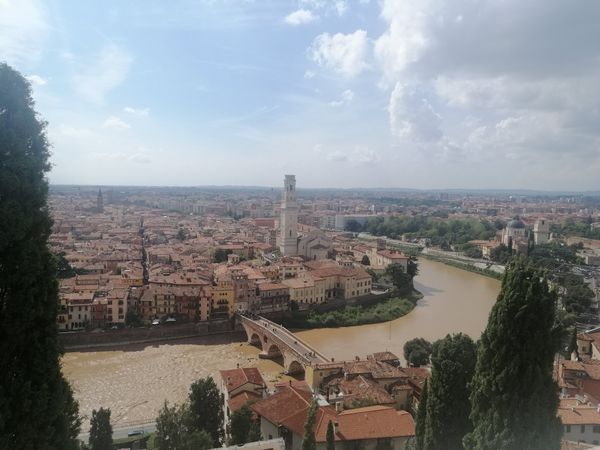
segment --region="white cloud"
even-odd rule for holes
[[[415,142],[433,142],[438,141],[442,138],[443,134],[440,127],[442,120],[441,116],[434,110],[430,102],[418,88],[404,85],[398,81],[391,94],[388,109],[390,120],[390,127],[392,134],[400,139]]]
[[[62,124],[58,128],[58,132],[62,135],[67,137],[78,138],[88,138],[93,136],[93,132],[86,128],[79,128],[68,125]]]
[[[311,59],[320,66],[330,69],[348,78],[356,76],[368,67],[366,60],[368,51],[368,45],[367,32],[360,29],[350,34],[345,34],[339,33],[332,35],[324,33],[315,38],[308,52]]]
[[[299,9],[287,15],[284,19],[286,23],[291,25],[296,26],[310,23],[318,19],[318,16],[314,15],[310,10],[304,9]]]
[[[88,64],[85,69],[73,77],[76,91],[86,100],[98,104],[103,103],[106,95],[125,80],[132,62],[132,57],[117,45],[111,44],[103,48],[99,56],[93,59],[93,63]]]
[[[122,120],[118,117],[114,116],[111,116],[104,121],[103,126],[103,127],[112,129],[117,130],[124,130],[129,129],[132,127],[130,125]]]
[[[354,98],[354,93],[352,90],[348,89],[348,90],[343,91],[341,95],[339,100],[332,101],[328,104],[333,107],[337,107],[345,105],[351,103]]]
[[[0,2],[0,51],[1,59],[12,65],[29,64],[39,59],[42,52],[45,39],[50,28],[47,22],[45,11],[39,2],[34,0],[5,0]]]
[[[335,7],[336,11],[339,16],[343,16],[346,12],[348,8],[348,3],[344,0],[337,0],[335,3]]]
[[[150,156],[146,154],[142,153],[137,153],[128,157],[127,159],[135,163],[142,164],[147,164],[152,162],[152,160]]]
[[[33,74],[25,77],[32,85],[41,86],[43,86],[47,84],[47,80],[38,75]]]
[[[340,163],[344,162],[355,166],[370,165],[378,163],[381,159],[378,153],[365,147],[360,147],[356,146],[352,151],[346,152],[338,150],[330,152],[326,155],[326,159],[330,162]]]
[[[327,154],[326,159],[331,162],[344,162],[348,160],[348,156],[344,153],[343,152],[338,150],[339,151],[334,151]]]
[[[141,108],[125,107],[124,110],[126,113],[138,116],[148,116],[150,112],[150,108]]]
[[[408,0],[404,1],[392,0],[384,0],[381,15],[388,24],[388,29],[375,41],[375,55],[383,70],[384,76],[389,79],[393,79],[406,69],[408,65],[416,61],[429,45],[431,40],[429,26],[435,15],[435,5],[434,0]]]
[[[306,70],[304,74],[304,78],[311,79],[315,77],[316,75],[316,73],[314,71],[310,70]]]

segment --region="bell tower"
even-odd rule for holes
[[[296,194],[296,184],[295,175],[285,175],[284,182],[284,190],[282,195],[280,225],[280,238],[279,245],[282,256],[296,256],[298,251],[297,228],[298,208]]]

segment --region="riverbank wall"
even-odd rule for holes
[[[419,256],[430,260],[438,262],[467,271],[490,277],[495,279],[502,280],[503,276],[503,272],[500,272],[486,268],[477,266],[475,262],[458,259],[454,259],[450,257],[428,253],[421,253]]]
[[[160,342],[220,335],[227,336],[231,335],[232,339],[239,340],[239,334],[244,332],[241,326],[236,326],[235,319],[229,320],[216,320],[205,322],[163,325],[148,327],[69,332],[59,333],[59,341],[65,351],[76,351],[99,348],[111,348],[130,345],[160,343]],[[347,306],[372,306],[391,297],[389,292],[366,295],[349,300],[337,299],[332,299],[322,304],[316,305],[312,308],[295,313],[303,315],[315,310],[319,312],[328,312],[342,309]],[[263,313],[266,318],[279,322],[292,316],[290,311]]]
[[[234,320],[219,320],[214,321],[134,328],[129,328],[113,330],[100,330],[73,332],[59,333],[59,341],[65,351],[76,351],[95,348],[111,347],[161,342],[172,340],[239,333],[234,327]]]

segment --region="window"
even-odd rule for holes
[[[593,433],[600,433],[600,425],[593,425]]]
[[[570,433],[571,431],[571,425],[565,425],[565,431],[566,433]]]
[[[580,427],[580,431],[581,433],[585,433],[585,425],[581,425]]]

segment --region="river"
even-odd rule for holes
[[[179,402],[185,401],[191,382],[207,375],[218,376],[218,370],[251,365],[258,366],[269,384],[285,378],[280,373],[282,368],[273,362],[257,358],[259,350],[241,342],[225,342],[223,338],[214,337],[173,343],[128,347],[116,350],[65,353],[62,360],[63,370],[72,385],[82,413],[85,418],[82,429],[86,431],[92,408],[109,407],[114,428],[153,421],[164,401]],[[498,293],[500,284],[497,280],[422,258],[419,262],[420,273],[415,280],[415,287],[425,295],[410,314],[391,322],[353,327],[303,331],[298,334],[322,353],[337,360],[363,357],[372,352],[389,350],[401,357],[404,342],[415,337],[423,337],[429,340],[435,340],[453,332],[464,332],[476,339],[485,327],[488,315]]]
[[[369,353],[386,350],[392,351],[402,359],[403,346],[406,341],[416,337],[422,337],[431,341],[444,337],[448,333],[464,332],[477,340],[486,325],[489,313],[500,289],[500,284],[498,280],[463,270],[421,257],[419,261],[419,274],[415,279],[415,288],[425,295],[412,312],[391,322],[343,328],[318,329],[299,332],[300,337],[326,355],[340,359],[352,359],[356,356],[364,357]]]

